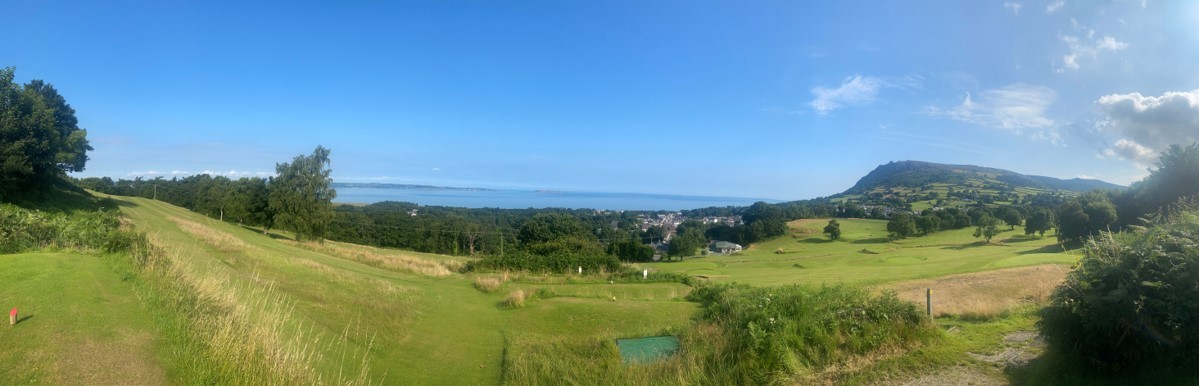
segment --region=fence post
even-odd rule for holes
[[[931,292],[932,294],[931,288],[926,288],[926,312],[930,319],[931,319],[933,315],[932,311]]]

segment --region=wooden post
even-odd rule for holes
[[[926,310],[927,314],[931,319],[933,315],[932,311],[931,294],[932,293],[931,288],[926,288]]]
[[[10,313],[10,326],[14,326],[16,324],[18,312],[17,308],[13,308]]]

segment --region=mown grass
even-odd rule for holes
[[[654,270],[692,275],[701,275],[710,280],[720,282],[732,281],[757,285],[778,285],[798,283],[838,283],[871,284],[925,278],[1014,267],[1048,264],[1073,264],[1078,257],[1056,245],[1056,238],[1049,236],[1043,238],[1021,235],[1018,231],[1005,231],[995,238],[992,245],[982,245],[972,235],[973,229],[950,230],[896,241],[888,240],[885,220],[841,219],[842,238],[831,242],[819,231],[828,221],[824,220],[800,220],[791,223],[788,235],[754,245],[738,255],[688,258],[680,262],[663,262],[642,264]],[[781,247],[783,254],[773,253]]]
[[[7,384],[168,384],[166,369],[173,365],[161,354],[171,349],[157,329],[150,309],[140,301],[126,278],[114,271],[106,261],[125,258],[121,256],[101,256],[69,252],[35,252],[0,255],[0,306],[6,314],[0,329],[0,378]],[[19,310],[19,324],[8,326],[7,313],[12,307]]]

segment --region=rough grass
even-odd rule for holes
[[[524,308],[531,294],[523,290],[516,290],[509,293],[505,299],[501,303],[504,307],[511,308]]]
[[[499,274],[488,274],[475,276],[474,281],[474,287],[485,293],[491,293],[497,291],[504,283],[508,281],[509,277],[508,273],[504,272]]]
[[[981,319],[995,318],[1013,310],[1031,305],[1043,304],[1056,286],[1061,284],[1069,270],[1065,266],[1055,265],[1040,265],[949,276],[940,278],[891,283],[878,286],[876,289],[894,291],[900,299],[919,304],[922,308],[926,302],[925,289],[932,289],[933,307],[934,315]]]
[[[327,242],[323,243],[284,241],[288,244],[313,251],[394,271],[414,273],[434,277],[443,277],[451,275],[463,266],[462,262],[455,260],[448,260],[434,261],[409,254],[397,253],[387,254],[369,250],[363,247],[352,248],[339,243]]]

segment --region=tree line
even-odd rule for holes
[[[333,218],[331,200],[337,196],[335,190],[331,187],[329,149],[319,146],[309,155],[297,155],[292,162],[276,163],[276,176],[267,178],[242,178],[235,180],[222,176],[204,174],[172,179],[157,178],[153,179],[113,180],[108,177],[92,177],[75,180],[75,185],[106,194],[151,198],[170,203],[219,220],[261,227],[265,232],[276,227],[294,232],[298,240],[324,240],[329,233],[329,226]]]

